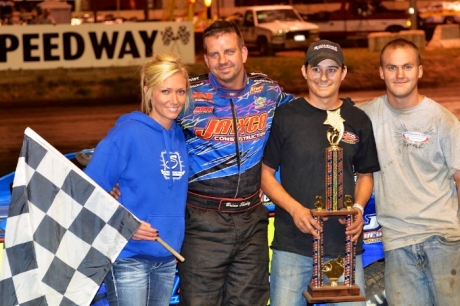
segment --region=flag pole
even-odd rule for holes
[[[159,237],[158,236],[157,241],[170,252],[179,260],[182,262],[186,261],[185,260],[185,258],[176,251],[168,244]]]

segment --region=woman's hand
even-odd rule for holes
[[[159,231],[153,228],[152,228],[150,224],[144,221],[141,221],[141,225],[139,229],[136,231],[132,237],[133,240],[141,240],[156,241],[159,236]]]
[[[117,200],[118,200],[121,195],[121,191],[119,189],[119,183],[116,183],[116,184],[110,192],[109,190],[109,194],[114,198]]]

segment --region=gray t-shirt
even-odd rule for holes
[[[382,228],[384,248],[387,251],[422,242],[433,236],[440,236],[449,241],[460,241],[460,224],[457,192],[453,179],[453,174],[460,169],[460,122],[452,113],[434,101],[426,97],[415,107],[403,110],[396,109],[390,106],[386,94],[368,103],[356,105],[366,112],[372,122],[381,171],[374,173],[374,187],[377,211],[377,219]]]

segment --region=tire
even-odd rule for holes
[[[454,18],[455,17],[449,16],[445,18],[444,23],[447,24],[453,24],[455,23]]]
[[[403,27],[395,25],[391,25],[393,26],[389,26],[386,30],[386,32],[396,33],[406,29],[403,28]]]
[[[384,284],[384,262],[378,261],[365,268],[364,272],[365,274],[365,288],[366,306],[386,306],[388,305],[386,300]]]
[[[258,49],[260,53],[261,56],[272,56],[273,54],[273,52],[269,44],[267,39],[264,37],[259,37],[257,40]]]

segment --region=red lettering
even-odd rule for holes
[[[204,129],[198,128],[195,131],[197,136],[203,139],[210,139],[214,135],[229,135],[235,133],[232,119],[220,119],[210,119],[207,125]],[[240,135],[255,133],[255,132],[260,131],[264,132],[266,128],[268,114],[264,113],[259,115],[242,118],[238,120],[237,126]]]
[[[245,128],[245,127],[247,123],[248,118],[246,116],[245,118],[239,119],[238,124],[238,129],[240,132],[240,134],[244,134],[246,129]]]
[[[261,131],[265,130],[267,125],[267,117],[268,117],[267,113],[264,113],[260,115],[258,123],[258,129]]]
[[[225,119],[221,120],[217,119],[211,119],[208,123],[207,127],[204,129],[196,129],[196,135],[201,138],[204,139],[209,139],[215,134],[219,135],[220,134],[228,134],[232,131],[232,127],[233,125],[231,119]]]
[[[211,93],[198,92],[194,92],[193,94],[193,98],[196,100],[201,99],[208,100],[212,100],[213,94]]]
[[[251,118],[250,119],[248,123],[247,130],[248,133],[252,133],[258,130],[258,125],[260,117],[259,116],[255,116]]]

